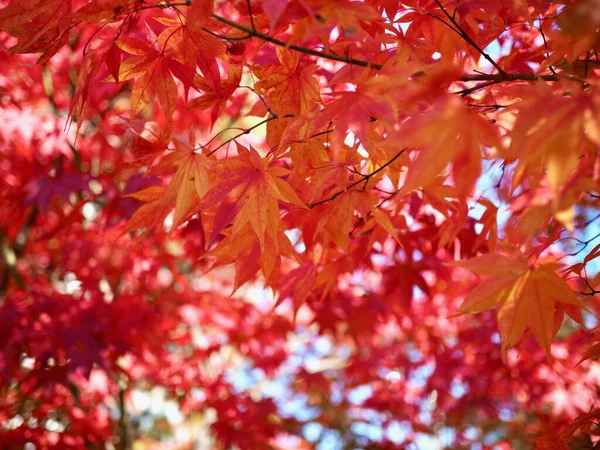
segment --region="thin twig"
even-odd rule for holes
[[[540,79],[547,81],[559,81],[560,77],[557,75],[538,75],[531,73],[514,73],[492,74],[483,74],[480,73],[476,74],[465,74],[460,77],[459,81],[519,81],[517,80],[526,81],[535,81]]]
[[[550,56],[549,48],[547,42],[545,35],[543,31],[542,26],[541,16],[538,16],[539,27],[536,27],[540,33],[541,36],[543,41],[544,46],[546,50],[546,57],[549,58]],[[556,72],[552,65],[549,65],[549,69],[552,73],[556,75]]]
[[[474,48],[495,68],[502,74],[506,72],[472,39],[458,23],[453,16],[451,16],[443,6],[439,0],[434,0],[444,14],[451,22],[461,34],[462,38]]]
[[[476,85],[476,86],[458,91],[453,92],[452,94],[460,95],[464,97],[468,95],[477,90],[497,84],[501,83],[503,81],[501,80],[492,80]]]
[[[344,189],[339,191],[331,196],[327,198],[314,203],[309,204],[308,207],[311,209],[318,205],[328,202],[333,200],[353,187],[354,187],[363,182],[367,183],[370,178],[371,178],[386,168],[390,165],[406,151],[406,147],[398,152],[395,156],[379,168],[369,174],[365,175],[358,180],[345,187]]]
[[[250,0],[247,0],[247,4],[248,12],[250,18],[251,26],[253,31],[256,31],[256,27],[255,27],[253,15],[252,11],[251,2]]]
[[[213,150],[206,155],[210,156],[223,147],[242,136],[248,134],[257,128],[269,122],[279,118],[279,117],[284,118],[291,118],[295,116],[292,114],[287,114],[283,116],[279,116],[274,114],[261,121],[254,125],[242,131],[233,137],[222,143]]]

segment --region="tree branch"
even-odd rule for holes
[[[455,19],[443,6],[439,0],[434,0],[438,5],[445,15],[452,23],[452,25],[446,23],[492,64],[499,73],[494,74],[472,73],[462,75],[457,81],[479,81],[490,82],[454,93],[461,95],[466,95],[478,89],[503,82],[518,81],[559,81],[562,76],[578,81],[583,81],[578,77],[566,74],[562,75],[556,73],[541,75],[530,73],[508,73],[501,69],[495,61],[469,36]],[[236,40],[241,39],[249,39],[254,37],[273,44],[316,57],[381,71],[384,65],[363,60],[312,49],[287,42],[257,31],[254,26],[248,27],[211,12],[212,18],[235,29],[245,32],[246,36],[242,38],[231,38]],[[191,5],[191,0],[186,2],[176,3],[166,3],[160,7],[171,7],[181,5]],[[204,31],[216,35],[211,31],[205,29]],[[223,36],[218,36],[224,39],[231,39]],[[250,16],[252,23],[254,17]],[[442,20],[435,16],[438,20]]]
[[[380,64],[374,63],[354,58],[346,57],[293,44],[288,43],[263,33],[259,32],[254,29],[237,23],[213,13],[211,16],[218,21],[244,32],[248,34],[247,38],[255,37],[278,46],[284,47],[299,52],[317,57],[377,70],[381,70],[383,66]],[[497,68],[500,73],[494,74],[485,74],[475,73],[462,75],[458,81],[493,81],[496,83],[521,80],[524,81],[535,81],[539,80],[550,81],[559,81],[560,77],[556,74],[538,75],[531,73],[508,73],[499,68],[496,63],[492,60],[492,64]],[[473,45],[485,56],[491,60],[487,54],[477,46],[477,44],[461,30],[463,38]]]
[[[531,73],[508,73],[504,72],[499,74],[481,74],[477,73],[473,74],[465,74],[460,77],[459,81],[496,81],[500,82],[507,81],[535,81],[539,80],[552,81],[559,81],[560,77],[556,74],[538,75]]]
[[[215,19],[234,28],[247,33],[249,37],[255,37],[278,46],[284,47],[296,51],[318,57],[340,62],[351,64],[362,67],[380,70],[382,65],[361,60],[316,50],[288,43],[232,21],[216,14],[212,13],[211,16]]]
[[[386,168],[390,165],[406,151],[406,148],[403,148],[391,159],[379,168],[369,174],[365,175],[358,180],[345,187],[344,189],[339,191],[331,196],[327,198],[314,203],[309,204],[308,207],[311,209],[318,205],[328,202],[333,200],[353,187],[354,187],[363,182],[367,183],[370,178],[371,178]]]
[[[283,116],[278,116],[277,114],[273,114],[265,119],[246,129],[245,129],[236,135],[222,143],[213,150],[208,153],[207,156],[210,156],[223,147],[242,136],[248,134],[255,129],[263,125],[280,117],[285,118],[291,118],[295,116],[292,114],[287,114]]]
[[[507,73],[469,36],[456,20],[444,7],[439,0],[434,0],[451,24],[434,15],[428,15],[440,20],[463,38],[485,58],[486,58],[499,73],[494,74],[472,73],[463,75],[456,81],[484,81],[486,83],[453,93],[464,96],[479,89],[504,82],[517,81],[558,81],[563,77],[582,82],[584,81],[579,77],[567,74],[558,74],[554,69],[552,74],[538,75],[530,73]],[[363,60],[312,49],[289,43],[260,32],[255,29],[252,23],[251,27],[240,24],[214,13],[210,13],[212,18],[235,29],[246,32],[246,36],[239,38],[230,38],[219,35],[205,28],[204,31],[226,40],[233,40],[248,39],[255,37],[278,46],[320,58],[336,61],[376,70],[381,70],[384,65]],[[161,8],[184,6],[190,6],[193,0],[188,0],[184,2],[175,2],[160,4]],[[251,24],[253,21],[252,13],[250,14]],[[537,20],[551,19],[549,17]]]
[[[434,0],[444,14],[451,22],[456,28],[460,34],[462,38],[474,48],[495,68],[500,74],[504,74],[505,72],[481,47],[472,39],[458,23],[453,16],[451,16],[443,6],[439,0]]]
[[[463,90],[452,92],[455,94],[465,96],[479,89],[504,82],[513,81],[536,81],[540,80],[547,81],[558,81],[561,79],[561,75],[555,74],[537,75],[532,73],[505,73],[493,74],[465,74],[460,77],[459,81],[469,82],[474,81],[484,81],[480,84]],[[581,78],[566,74],[562,77],[574,80],[575,81],[584,82]]]
[[[118,381],[119,386],[119,390],[117,399],[118,403],[119,415],[118,423],[119,431],[119,435],[118,450],[131,450],[132,444],[131,422],[129,412],[127,411],[125,398],[127,387],[124,381]]]

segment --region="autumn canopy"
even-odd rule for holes
[[[0,309],[0,448],[5,449],[415,449],[540,449],[599,448],[600,334],[596,333],[600,303],[600,0],[172,0],[0,0]]]

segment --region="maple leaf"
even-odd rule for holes
[[[76,137],[78,135],[84,120],[85,107],[89,100],[91,92],[91,87],[97,76],[103,61],[109,68],[112,76],[118,83],[119,79],[119,70],[121,57],[119,48],[114,42],[106,52],[99,49],[94,49],[90,51],[84,56],[83,61],[78,73],[76,89],[72,99],[68,118],[77,121]]]
[[[174,140],[176,150],[162,159],[157,168],[162,167],[176,166],[176,171],[173,175],[165,192],[164,202],[168,204],[175,198],[175,207],[174,226],[178,226],[194,206],[202,199],[209,189],[209,172],[211,167],[211,163],[206,156],[194,150],[195,140],[192,138],[189,144],[184,143],[178,140]],[[152,173],[156,173],[156,167]]]
[[[497,218],[498,208],[489,200],[485,198],[481,198],[477,201],[482,205],[485,206],[486,210],[482,215],[478,222],[482,224],[482,229],[478,236],[475,246],[478,248],[483,244],[486,237],[490,252],[495,252],[498,238],[498,233]]]
[[[277,47],[276,52],[280,65],[254,66],[251,71],[259,80],[255,85],[256,92],[263,96],[271,111],[281,117],[280,118],[267,124],[267,141],[272,148],[278,144],[289,120],[282,117],[286,115],[306,115],[315,109],[320,101],[320,91],[317,80],[314,75],[317,68],[315,64],[301,59],[299,55],[286,49]]]
[[[404,185],[402,189],[406,192],[426,185],[444,170],[449,163],[453,164],[454,181],[459,197],[463,198],[469,194],[481,172],[481,156],[482,150],[485,145],[497,148],[501,147],[497,129],[485,119],[467,110],[462,102],[453,97],[442,100],[438,106],[428,113],[410,119],[403,124],[397,138],[405,146],[422,148],[418,156],[410,166]]]
[[[290,39],[291,43],[307,34],[319,36],[323,43],[328,43],[329,34],[333,28],[338,27],[345,33],[349,35],[358,34],[358,31],[362,29],[362,23],[368,23],[381,21],[381,16],[376,12],[372,6],[366,3],[341,0],[342,1],[331,2],[321,1],[313,2],[313,10],[303,19],[298,22]]]
[[[557,218],[568,228],[572,228],[572,212],[570,207],[565,207],[565,191],[573,191],[573,184],[580,184],[579,180],[574,175],[582,172],[577,168],[587,163],[587,156],[600,142],[600,123],[598,119],[598,98],[583,91],[568,97],[557,97],[549,90],[542,86],[526,89],[528,95],[523,102],[511,135],[511,144],[505,156],[508,163],[519,160],[513,175],[512,187],[514,191],[519,184],[526,180],[532,188],[549,186],[552,194],[550,201]],[[581,191],[568,194],[574,203]]]
[[[293,120],[287,126],[276,149],[283,151],[289,147],[289,152],[285,155],[290,157],[294,165],[297,169],[296,174],[300,177],[313,168],[319,168],[330,163],[336,165],[337,161],[329,161],[329,157],[327,151],[328,138],[325,134],[317,136],[310,135],[310,128],[305,127],[306,132],[303,139],[295,139],[303,134],[301,130],[306,123],[296,123],[297,120],[304,118],[302,115],[301,118]]]
[[[62,167],[53,177],[46,175],[42,175],[38,178],[27,183],[24,188],[27,193],[25,204],[37,204],[41,211],[45,212],[48,208],[54,196],[58,196],[66,202],[70,200],[71,193],[89,189],[89,185],[90,177],[86,174],[73,173],[65,171]]]
[[[273,309],[276,309],[286,298],[292,299],[294,319],[300,308],[315,291],[318,274],[318,266],[311,263],[305,263],[288,273],[279,288],[279,297],[276,302]]]
[[[240,83],[242,75],[242,71],[240,67],[235,66],[231,66],[228,74],[228,78],[222,81],[219,91],[215,92],[210,84],[203,78],[196,76],[193,82],[194,87],[204,92],[201,96],[194,99],[189,102],[187,108],[191,110],[198,109],[206,109],[211,108],[211,120],[213,125],[226,105],[227,101],[238,87]]]
[[[201,31],[202,27],[207,24],[214,6],[214,0],[195,0],[190,7],[187,21],[187,25],[192,32],[197,32]]]
[[[183,23],[178,19],[159,17],[157,21],[167,27],[159,34],[158,39],[161,49],[170,50],[170,68],[182,82],[187,90],[193,84],[196,74],[196,67],[198,67],[215,94],[219,96],[220,88],[220,71],[217,62],[217,58],[226,59],[226,46],[219,38],[209,33],[194,31],[191,27],[190,21]]]
[[[594,189],[595,183],[590,177],[580,175],[560,188],[558,192],[551,188],[549,178],[543,178],[537,185],[536,190],[526,190],[521,194],[513,198],[510,209],[513,214],[509,220],[509,236],[516,242],[523,242],[531,237],[537,232],[548,224],[552,216],[568,231],[574,231],[575,206],[583,191]]]
[[[261,267],[265,277],[265,285],[275,287],[278,281],[282,255],[295,258],[295,252],[288,238],[282,230],[277,230],[277,235],[273,238],[268,233],[261,242],[257,239],[251,224],[247,224],[238,232],[234,233],[234,229],[228,229],[223,231],[225,238],[213,249],[204,256],[209,257],[216,257],[215,265],[235,264],[235,274],[233,292],[237,291],[241,285],[250,280]]]
[[[135,9],[135,5],[140,3],[139,0],[94,0],[82,6],[74,12],[73,17],[78,20],[93,21],[97,20],[114,19],[118,16],[129,12],[133,9]]]
[[[575,293],[563,279],[554,272],[560,267],[554,263],[531,265],[525,255],[513,251],[509,256],[497,253],[493,254],[489,253],[464,261],[449,264],[467,269],[476,274],[490,277],[482,282],[467,295],[460,309],[460,314],[481,312],[498,307],[497,316],[499,331],[503,344],[503,353],[518,342],[528,327],[534,337],[550,357],[550,347],[557,330],[555,326],[555,314],[558,303],[579,307],[580,303]]]
[[[128,196],[142,201],[149,202],[138,209],[127,225],[125,232],[129,232],[141,227],[148,228],[159,224],[174,207],[175,211],[173,222],[173,227],[180,225],[192,210],[204,196],[209,188],[209,171],[211,167],[211,163],[206,156],[195,150],[195,139],[192,132],[189,143],[174,139],[176,149],[162,158],[160,162],[152,168],[150,174],[168,174],[175,170],[167,187],[165,188],[155,186],[144,189]]]
[[[280,218],[278,200],[302,207],[306,207],[288,183],[281,178],[291,172],[286,169],[275,166],[269,167],[269,160],[261,157],[253,147],[249,149],[237,144],[239,158],[219,162],[216,168],[221,182],[208,192],[197,208],[201,210],[220,204],[218,214],[225,218],[222,222],[222,227],[226,226],[229,219],[234,216],[233,222],[232,236],[242,230],[246,224],[250,224],[260,243],[261,252],[265,250],[265,236],[269,236],[278,250],[278,233]],[[234,198],[233,204],[225,200],[230,196]]]
[[[156,225],[164,219],[170,210],[166,208],[161,201],[164,195],[165,189],[163,186],[150,186],[139,191],[125,195],[126,198],[130,198],[144,202],[133,214],[128,221],[123,234],[144,228],[150,228]]]
[[[43,53],[36,63],[41,64],[48,60],[65,44],[68,37],[67,31],[70,24],[71,1],[59,0],[22,0],[9,3],[4,9],[0,10],[0,27],[19,39],[17,44],[9,49],[10,54],[23,53]]]
[[[314,209],[315,218],[306,225],[304,235],[306,242],[310,245],[319,234],[325,235],[344,251],[348,251],[350,238],[349,233],[352,229],[352,223],[357,219],[356,212],[358,212],[363,220],[368,223],[369,216],[390,235],[399,242],[397,231],[390,219],[385,212],[377,208],[378,199],[368,192],[356,190],[349,190],[333,200],[331,204],[317,205]]]
[[[347,92],[336,92],[334,101],[328,104],[324,111],[320,114],[315,122],[315,129],[326,129],[331,121],[336,124],[333,134],[332,143],[338,150],[343,144],[348,130],[352,131],[364,146],[368,148],[368,137],[372,122],[376,120],[388,125],[393,123],[397,118],[398,105],[397,96],[393,94],[395,83],[393,76],[381,75],[376,78],[361,78],[355,80],[350,77],[352,81],[357,83],[356,90]],[[340,77],[337,82],[351,81]]]
[[[117,42],[121,50],[134,56],[126,59],[120,64],[118,79],[122,81],[134,79],[130,102],[131,106],[131,115],[132,121],[156,96],[170,124],[177,100],[177,87],[169,68],[168,59],[164,55],[164,51],[158,39],[148,26],[147,32],[148,42],[135,38],[124,39]]]
[[[162,389],[179,397],[185,426],[196,420],[189,412],[214,409],[213,437],[222,448],[324,447],[331,432],[360,448],[400,448],[425,435],[438,436],[440,417],[456,432],[451,447],[466,447],[478,440],[499,448],[522,447],[591,448],[598,437],[596,409],[574,419],[597,395],[598,362],[575,365],[578,357],[600,356],[600,339],[563,322],[566,314],[585,329],[579,296],[587,296],[592,315],[600,282],[598,237],[600,180],[599,0],[235,0],[0,0],[0,43],[18,56],[0,58],[0,409],[3,445],[16,448],[103,446],[120,429],[111,407],[126,400],[129,391]],[[235,382],[241,370],[256,382],[285,380],[281,401],[258,401]],[[314,408],[311,421],[328,429],[312,440],[302,435],[306,421],[281,415],[288,400]],[[356,408],[373,410],[379,436],[354,430]],[[465,299],[461,314],[485,311],[460,329],[446,316]],[[540,343],[522,348],[518,360],[502,365],[502,357],[528,335]],[[62,128],[70,99],[69,118],[77,122],[77,146]],[[390,440],[396,421],[411,425],[400,443]],[[427,383],[414,383],[414,374],[436,366]],[[436,413],[423,419],[420,405],[436,402]],[[279,303],[289,304],[298,324],[284,318]],[[257,288],[258,281],[273,289],[273,304]],[[558,431],[539,437],[540,424],[555,424]],[[231,285],[240,298],[225,298],[221,291]],[[557,364],[542,364],[550,345]],[[475,290],[468,268],[483,278]],[[478,256],[452,268],[444,263]],[[140,441],[152,447],[151,437],[141,434]],[[494,333],[499,329],[504,346],[497,345]],[[486,189],[471,197],[474,185]]]
[[[570,438],[563,438],[561,434],[555,429],[550,429],[549,431],[543,434],[536,436],[533,440],[536,446],[535,449],[538,450],[569,450],[569,445]]]
[[[164,131],[158,123],[151,121],[134,120],[130,125],[129,133],[131,134],[130,142],[131,151],[140,162],[152,166],[153,161],[160,156],[169,145],[171,138],[169,131]]]
[[[394,292],[393,301],[390,302],[393,309],[398,312],[399,316],[412,313],[412,303],[415,293],[415,288],[419,289],[426,295],[430,294],[429,287],[421,272],[425,269],[419,264],[397,263],[384,273],[384,277],[386,288],[388,292]]]

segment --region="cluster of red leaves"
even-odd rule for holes
[[[200,414],[221,448],[306,448],[334,433],[339,444],[351,447],[403,448],[439,438],[448,427],[454,431],[453,448],[477,442],[505,447],[533,440],[539,448],[596,439],[589,410],[600,384],[597,358],[600,348],[585,329],[597,319],[600,160],[599,6],[596,0],[554,2],[547,0],[458,1],[198,0],[13,0],[0,2],[0,43],[7,52],[0,59],[0,442],[16,449],[30,442],[41,448],[129,448],[136,438],[133,393],[161,386],[191,422]],[[283,385],[283,395],[270,395],[260,389],[265,382]],[[270,287],[276,299],[264,300],[255,285]],[[253,389],[240,389],[235,382],[257,377]],[[316,424],[323,431],[312,437],[305,427]],[[359,431],[366,422],[377,431]]]

